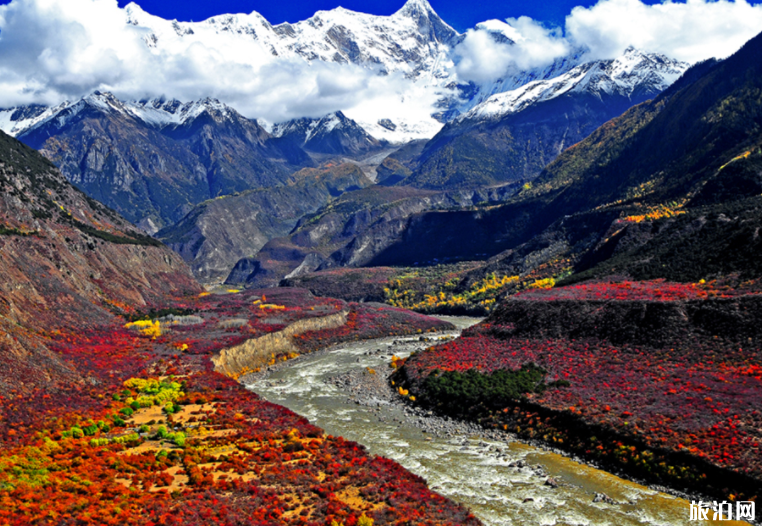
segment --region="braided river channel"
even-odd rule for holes
[[[691,521],[689,501],[621,478],[554,452],[518,441],[508,434],[489,431],[464,423],[451,421],[399,403],[397,395],[386,384],[392,355],[403,357],[433,344],[432,340],[457,336],[460,331],[478,321],[472,318],[442,317],[456,325],[459,330],[420,337],[392,337],[348,344],[286,362],[263,375],[248,378],[247,387],[268,400],[287,407],[324,429],[328,433],[361,443],[372,454],[394,459],[410,471],[426,479],[433,490],[468,507],[488,526],[518,525],[609,526],[714,524],[714,521]],[[747,524],[738,522],[723,521],[716,524]]]

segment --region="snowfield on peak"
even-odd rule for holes
[[[604,94],[617,94],[630,97],[637,92],[646,92],[656,95],[675,82],[691,65],[657,54],[645,54],[631,47],[626,50],[624,55],[616,59],[588,62],[575,67],[561,75],[547,80],[532,81],[516,89],[493,95],[456,119],[459,122],[477,120],[494,120],[509,114],[518,112],[534,104],[552,99],[568,93],[585,92],[599,95]]]
[[[162,129],[168,126],[177,126],[193,120],[206,111],[218,122],[235,118],[243,118],[235,110],[215,99],[208,98],[198,101],[183,103],[177,100],[154,99],[139,101],[120,101],[112,94],[97,91],[74,102],[68,101],[54,107],[35,106],[0,109],[0,129],[14,137],[27,133],[42,125],[52,121],[59,129],[65,127],[69,120],[88,107],[95,108],[106,113],[121,113],[132,117],[155,129]]]
[[[662,89],[677,78],[686,65],[661,56],[643,54],[631,49],[618,59],[585,63],[585,49],[572,49],[561,43],[545,60],[523,68],[516,63],[488,79],[467,82],[459,72],[465,43],[477,32],[497,46],[520,56],[524,39],[520,27],[500,20],[487,20],[462,35],[444,22],[426,0],[408,0],[400,10],[388,16],[366,14],[341,8],[316,12],[311,18],[295,23],[270,24],[260,13],[218,15],[200,22],[180,22],[151,15],[132,2],[118,12],[141,51],[167,67],[165,74],[169,93],[136,101],[107,85],[87,96],[49,108],[36,105],[0,109],[0,129],[17,137],[54,118],[62,125],[77,112],[88,106],[127,114],[156,129],[180,125],[207,111],[215,120],[244,116],[275,132],[285,122],[320,119],[340,111],[377,140],[395,144],[434,137],[446,123],[456,119],[493,118],[575,90],[627,93],[628,89],[648,83],[654,91]],[[195,70],[201,76],[186,85],[193,86],[192,97],[171,83],[174,71]],[[109,90],[117,96],[104,96]]]

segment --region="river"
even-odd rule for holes
[[[433,490],[467,506],[487,525],[628,526],[702,524],[689,520],[689,504],[686,500],[642,486],[552,452],[514,440],[506,433],[496,438],[472,428],[434,418],[421,418],[399,404],[391,403],[383,396],[358,396],[335,379],[351,375],[361,379],[369,368],[377,371],[376,384],[384,379],[392,354],[402,357],[433,344],[418,337],[395,337],[347,344],[326,352],[307,355],[286,363],[268,374],[255,379],[246,386],[271,402],[283,405],[304,416],[327,432],[365,445],[370,453],[394,459],[410,471],[425,478]],[[466,318],[443,317],[457,326],[458,330],[436,336],[454,337],[477,320]],[[558,482],[557,488],[546,484],[549,477]],[[442,433],[431,433],[440,421]],[[743,523],[724,521],[726,525]],[[611,500],[600,500],[604,494]]]

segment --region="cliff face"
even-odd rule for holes
[[[196,278],[205,283],[219,282],[226,278],[235,264],[242,258],[255,254],[272,238],[288,235],[304,214],[313,213],[333,198],[345,192],[366,187],[372,184],[355,164],[346,163],[334,167],[318,169],[304,169],[292,175],[288,184],[269,188],[252,190],[207,201],[197,206],[179,222],[157,233],[157,237],[181,255],[190,266]]]
[[[248,287],[272,286],[284,278],[289,278],[315,271],[341,267],[393,265],[401,261],[427,261],[416,258],[417,246],[406,246],[402,248],[403,255],[380,261],[379,257],[398,245],[405,245],[406,232],[419,216],[428,212],[435,214],[451,209],[458,209],[486,202],[500,202],[515,194],[518,190],[517,186],[507,185],[499,188],[442,192],[403,187],[391,187],[375,186],[346,194],[332,201],[313,214],[304,216],[288,237],[271,239],[255,256],[239,260],[226,280],[230,284],[244,284]],[[427,239],[431,243],[448,245],[451,236]],[[481,215],[481,211],[467,211],[463,215]]]
[[[180,257],[159,242],[143,234],[111,210],[88,198],[70,184],[52,164],[35,151],[6,135],[0,134],[0,286],[0,394],[11,388],[25,388],[40,382],[54,382],[64,374],[73,374],[72,370],[47,349],[44,336],[49,331],[62,328],[81,330],[109,320],[115,313],[133,310],[144,310],[150,305],[161,304],[167,297],[198,293],[201,289]],[[19,373],[21,369],[35,372],[30,380]]]

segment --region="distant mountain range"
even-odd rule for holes
[[[20,140],[40,151],[60,168],[66,178],[92,197],[113,208],[150,233],[179,220],[196,204],[210,198],[250,189],[282,184],[293,171],[313,164],[309,156],[300,148],[278,143],[255,121],[244,117],[231,108],[211,99],[185,104],[174,101],[121,102],[108,93],[97,92],[73,103],[65,103],[53,108],[20,108],[3,111],[3,119]]]
[[[214,99],[185,102],[164,98],[136,101],[121,101],[109,93],[99,92],[52,107],[34,105],[0,110],[0,127],[53,160],[67,178],[89,196],[113,208],[148,233],[157,235],[183,255],[201,281],[219,281],[242,258],[251,260],[275,238],[293,235],[293,228],[304,228],[304,214],[318,214],[341,194],[372,185],[410,187],[435,192],[402,215],[411,225],[395,224],[395,234],[381,233],[375,225],[374,255],[333,256],[325,247],[351,245],[351,236],[340,242],[314,241],[289,254],[288,272],[292,272],[295,261],[318,245],[321,256],[305,268],[360,264],[399,259],[389,255],[398,235],[415,237],[407,229],[429,210],[478,204],[468,196],[480,196],[492,204],[512,198],[521,186],[532,187],[534,178],[565,149],[585,139],[596,128],[645,100],[658,96],[688,68],[687,64],[631,48],[615,60],[586,61],[582,49],[537,70],[514,72],[490,84],[459,84],[453,75],[454,49],[465,38],[442,21],[425,0],[410,0],[400,11],[386,18],[343,10],[322,11],[302,23],[273,26],[258,14],[221,16],[198,23],[169,22],[145,13],[135,3],[126,6],[127,23],[146,28],[145,44],[158,51],[179,42],[215,39],[254,39],[274,57],[347,63],[374,69],[380,75],[397,73],[440,90],[441,99],[435,114],[417,122],[396,119],[356,120],[341,112],[272,124],[245,117],[233,108]],[[427,254],[422,243],[403,260],[420,261],[464,256],[440,251]],[[504,24],[486,22],[478,26],[498,42],[512,45]],[[370,223],[360,222],[351,227],[360,244]],[[488,251],[481,247],[473,254],[492,254],[501,242],[492,242]],[[391,203],[377,205],[380,210],[409,210]],[[379,191],[374,195],[397,199],[395,192]],[[423,195],[402,189],[406,199]],[[363,193],[346,201],[364,202]],[[341,220],[355,221],[353,212]]]

